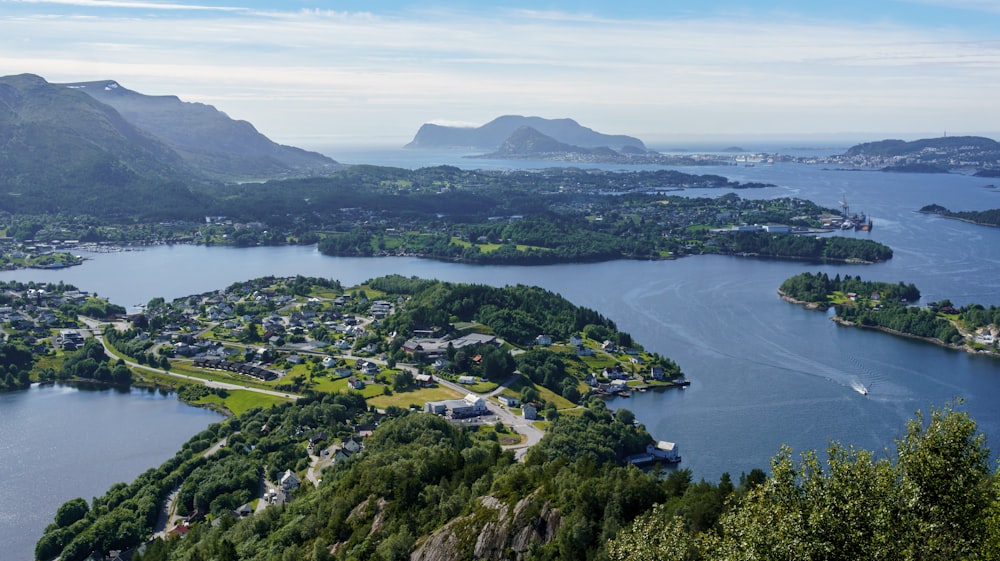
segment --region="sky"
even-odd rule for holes
[[[500,3],[441,0],[285,0],[281,2],[219,0],[0,0],[0,75],[33,73],[55,83],[109,79],[138,92],[210,104],[234,118],[247,120],[275,141],[303,146],[405,144],[425,122],[478,126],[507,113],[571,119],[603,133],[635,135],[652,145],[702,139],[850,137],[859,141],[964,134],[1000,135],[1000,0],[843,0],[835,2],[516,0]]]

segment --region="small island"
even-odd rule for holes
[[[833,306],[836,312],[832,319],[841,325],[875,329],[887,333],[919,339],[957,350],[999,357],[998,340],[1000,336],[1000,308],[971,304],[957,308],[948,300],[930,303],[924,308],[912,304],[920,299],[920,290],[912,284],[864,281],[859,277],[837,275],[831,279],[826,273],[813,274],[806,272],[785,280],[777,292],[782,299],[811,309],[826,310]]]
[[[936,214],[946,218],[949,218],[984,226],[1000,227],[1000,209],[992,209],[981,211],[952,211],[940,205],[932,204],[921,208],[918,212],[928,214]]]

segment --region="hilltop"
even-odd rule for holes
[[[901,140],[891,139],[859,144],[852,147],[843,154],[842,158],[855,163],[862,162],[869,167],[881,167],[883,171],[918,173],[944,173],[955,168],[977,168],[981,174],[995,169],[1000,161],[1000,143],[990,138],[974,136],[958,136],[923,139],[908,142]]]
[[[422,125],[411,142],[405,148],[464,148],[486,150],[496,150],[517,130],[522,127],[530,127],[542,134],[562,143],[587,148],[608,147],[614,149],[621,149],[628,146],[645,150],[645,144],[637,138],[624,135],[611,135],[600,133],[584,126],[569,118],[551,119],[513,115],[505,115],[497,118],[479,127],[463,127],[445,126],[428,123]]]
[[[51,84],[37,76],[25,74],[0,78],[0,207],[13,212],[93,212],[97,214],[117,214],[138,206],[161,205],[177,208],[197,208],[203,202],[183,185],[197,177],[195,170],[175,151],[163,142],[124,119],[117,111],[79,91]]]
[[[321,154],[275,143],[261,133],[249,122],[231,119],[227,114],[210,105],[186,102],[173,95],[154,96],[146,95],[127,89],[114,80],[60,84],[64,87],[82,92],[96,100],[113,108],[128,122],[166,144],[180,156],[184,163],[202,177],[224,181],[242,178],[261,179],[311,175],[323,175],[341,167],[337,162]]]

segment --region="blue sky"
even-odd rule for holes
[[[690,139],[836,136],[862,140],[947,134],[996,134],[1000,129],[1000,0],[912,0],[817,2],[638,2],[519,0],[498,5],[448,1],[320,1],[0,0],[0,74],[36,73],[53,82],[112,79],[133,90],[211,104],[235,118],[246,119],[277,141],[302,145],[405,143],[423,122],[479,125],[505,113],[571,118],[603,132],[637,135],[648,142],[676,143]]]

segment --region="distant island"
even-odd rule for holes
[[[494,152],[466,157],[470,158],[498,160],[534,160],[582,163],[639,165],[735,165],[731,159],[710,155],[667,155],[631,145],[624,145],[619,151],[607,146],[587,147],[568,144],[541,132],[530,126],[525,125],[514,130]]]
[[[646,150],[645,144],[639,139],[631,136],[604,134],[583,126],[572,119],[548,119],[540,117],[528,117],[517,115],[506,115],[497,118],[479,127],[464,127],[446,126],[427,123],[421,126],[414,138],[405,148],[419,149],[461,148],[465,149],[496,150],[516,131],[522,127],[530,127],[542,135],[550,137],[561,143],[586,148],[607,147],[616,150],[622,150],[628,147],[642,151]]]
[[[824,157],[784,157],[784,161],[793,161],[803,163],[818,163],[848,166],[852,169],[866,169],[902,173],[947,173],[957,170],[983,177],[1000,177],[1000,143],[992,139],[978,136],[942,137],[907,141],[891,139],[855,145],[840,155]]]

